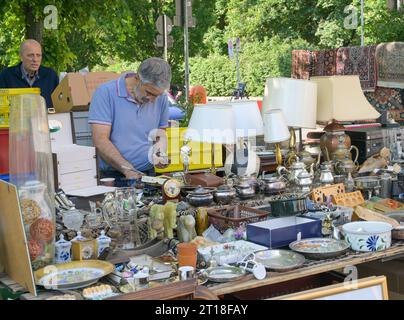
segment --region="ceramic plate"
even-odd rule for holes
[[[335,257],[345,253],[349,249],[350,245],[346,241],[329,238],[311,238],[293,242],[288,246],[294,251],[303,254],[306,258],[313,259],[327,259]]]
[[[97,282],[101,278],[111,273],[114,269],[114,265],[106,261],[96,260],[86,260],[84,261],[75,261],[63,264],[51,265],[36,271],[34,274],[35,282],[38,285],[51,288],[49,289],[66,290],[81,288]]]
[[[261,263],[268,269],[280,272],[283,271],[288,271],[299,267],[303,265],[305,261],[305,257],[298,253],[288,250],[266,250],[264,251],[260,251],[255,254],[256,261]]]
[[[238,267],[224,266],[220,266],[222,267],[215,267],[206,269],[205,273],[208,280],[215,282],[224,282],[235,281],[241,279],[246,274],[244,270]]]

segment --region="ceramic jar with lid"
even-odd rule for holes
[[[71,261],[71,248],[72,244],[70,241],[66,241],[64,238],[63,234],[60,234],[60,240],[58,240],[55,244],[55,260],[56,264],[66,263]]]
[[[109,248],[111,242],[111,238],[105,235],[105,231],[103,230],[102,230],[100,235],[97,239],[98,257],[100,256],[103,251],[107,248]]]
[[[189,192],[187,196],[186,197],[187,201],[193,206],[195,207],[204,206],[208,206],[212,203],[213,199],[213,195],[212,195],[211,191],[207,190],[200,186],[198,186],[198,188],[193,191]]]

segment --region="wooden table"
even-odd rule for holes
[[[314,275],[331,271],[349,266],[353,266],[364,263],[376,260],[391,260],[404,255],[404,242],[395,242],[392,247],[384,251],[364,253],[360,253],[350,252],[346,255],[338,259],[315,261],[311,260],[307,262],[300,268],[286,272],[267,272],[267,277],[262,280],[256,280],[251,274],[240,280],[233,282],[209,286],[209,288],[215,295],[220,296],[227,294],[261,287]]]

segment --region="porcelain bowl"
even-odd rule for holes
[[[351,245],[352,250],[364,252],[378,251],[385,250],[391,246],[392,229],[394,228],[390,224],[385,222],[367,221],[360,221],[348,223],[342,226],[342,232],[346,241]]]

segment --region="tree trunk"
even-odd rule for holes
[[[387,0],[387,6],[389,10],[397,10],[397,0]]]
[[[24,8],[25,20],[26,27],[25,36],[26,39],[33,39],[37,41],[42,44],[43,36],[43,21],[35,16],[33,9],[30,5],[26,5]]]

